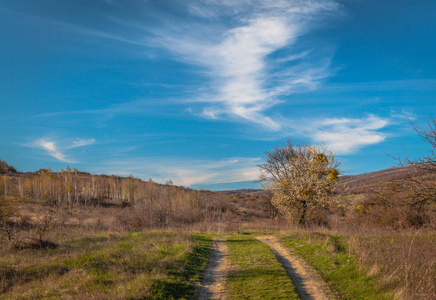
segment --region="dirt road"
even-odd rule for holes
[[[273,236],[263,236],[255,238],[266,244],[275,255],[277,259],[282,265],[293,282],[300,298],[304,300],[318,300],[335,299],[333,294],[319,276],[301,259],[290,252],[290,250],[281,245],[278,238]],[[213,242],[213,249],[209,265],[204,274],[204,281],[201,287],[198,299],[203,300],[210,299],[214,300],[219,299],[225,299],[225,291],[224,286],[227,274],[230,267],[228,256],[228,248],[224,239],[216,238]]]
[[[281,245],[278,238],[273,236],[264,236],[256,238],[266,244],[276,256],[278,260],[282,265],[292,280],[296,288],[298,294],[301,299],[306,300],[312,299],[316,300],[335,299],[333,295],[329,290],[326,285],[304,261],[291,253],[290,250]]]

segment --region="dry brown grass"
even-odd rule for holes
[[[388,233],[366,236],[352,236],[348,238],[348,242],[353,253],[355,253],[362,267],[366,268],[369,276],[380,276],[380,288],[385,289],[394,290],[395,294],[398,299],[436,299],[436,257],[435,253],[436,245],[436,231],[425,230],[405,233]]]
[[[375,289],[381,294],[390,294],[396,299],[436,299],[436,233],[435,228],[425,227],[419,230],[393,231],[374,226],[372,229],[368,227],[355,229],[342,227],[333,229],[323,227],[315,228],[303,228],[294,227],[286,232],[283,236],[301,236],[308,246],[319,247],[320,245],[332,254],[331,259],[337,260],[338,250],[330,244],[331,239],[338,240],[343,247],[341,255],[348,255],[350,262],[355,261],[365,276],[376,280]]]
[[[434,227],[426,226],[418,230],[412,229],[405,231],[395,231],[366,224],[360,228],[346,227],[344,223],[339,228],[329,229],[324,227],[303,229],[295,227],[288,232],[306,236],[310,242],[311,236],[319,234],[329,237],[331,236],[340,238],[346,247],[348,254],[357,261],[362,271],[369,277],[377,278],[379,284],[375,287],[381,292],[391,292],[396,299],[436,299],[436,231]]]

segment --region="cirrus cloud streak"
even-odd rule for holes
[[[253,1],[236,2],[222,1],[201,1],[190,5],[190,11],[201,19],[197,24],[192,21],[154,30],[155,37],[152,41],[152,45],[167,50],[174,58],[186,63],[198,66],[210,80],[210,84],[201,95],[187,101],[196,101],[209,104],[199,114],[205,117],[216,119],[221,118],[229,118],[236,121],[257,124],[274,131],[279,130],[283,127],[265,112],[273,106],[282,101],[281,96],[288,95],[304,89],[314,89],[320,80],[330,75],[330,61],[333,54],[326,51],[317,51],[324,55],[314,55],[313,49],[303,49],[298,43],[299,39],[321,23],[324,15],[339,11],[339,6],[333,1]],[[231,26],[204,19],[214,20],[226,18]]]
[[[45,150],[50,156],[61,162],[74,163],[75,161],[68,157],[65,153],[67,151],[74,148],[87,146],[93,144],[95,141],[95,139],[75,139],[72,141],[65,142],[55,141],[49,138],[42,138],[34,141],[28,144],[25,144],[25,146],[32,148]]]

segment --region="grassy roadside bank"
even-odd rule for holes
[[[319,273],[322,279],[338,294],[338,298],[343,299],[392,299],[389,295],[379,293],[375,288],[377,282],[377,278],[369,277],[362,271],[360,270],[355,258],[348,250],[340,237],[318,234],[310,234],[306,235],[300,235],[282,236],[281,239],[284,246],[291,248]]]
[[[434,253],[436,242],[435,234],[425,234],[419,237],[415,234],[401,235],[390,234],[369,236],[359,235],[341,235],[312,232],[306,232],[287,235],[280,235],[283,245],[292,249],[312,266],[330,286],[334,290],[339,294],[341,299],[429,299],[435,296],[436,269]]]
[[[103,233],[79,238],[74,238],[61,244],[57,249],[27,249],[23,250],[11,249],[2,249],[0,255],[0,279],[1,299],[49,298],[85,298],[102,299],[113,298],[136,299],[172,299],[189,298],[196,292],[195,283],[200,283],[211,247],[211,239],[204,235],[193,235],[188,233],[165,231],[149,231],[112,235]]]

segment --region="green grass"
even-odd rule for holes
[[[79,238],[61,244],[57,249],[25,250],[3,249],[0,255],[0,299],[56,298],[84,298],[105,299],[109,298],[126,299],[176,299],[191,298],[195,292],[195,282],[199,283],[202,279],[202,274],[209,256],[212,241],[209,236],[167,231],[151,231],[147,232],[133,232],[113,237],[103,234]]]
[[[296,293],[294,285],[287,275],[285,271],[274,255],[266,245],[254,239],[253,237],[244,235],[234,235],[229,237],[227,242],[230,252],[229,257],[231,264],[231,268],[226,281],[226,288],[229,295],[229,299],[299,299]]]
[[[294,249],[294,251],[311,265],[327,283],[338,295],[340,299],[392,299],[392,294],[388,292],[383,292],[376,289],[379,278],[372,276],[368,276],[364,269],[359,268],[356,258],[349,250],[342,237],[330,235],[314,233],[309,233],[302,235],[281,236],[283,245]]]

